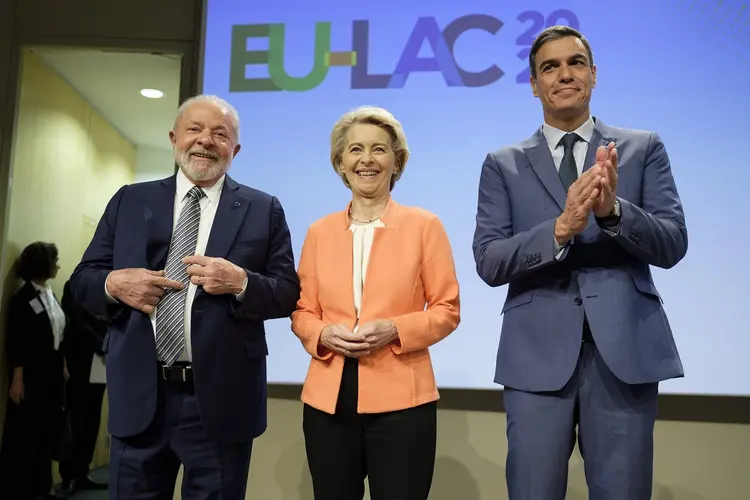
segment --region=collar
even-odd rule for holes
[[[30,283],[34,289],[38,291],[40,293],[45,293],[50,289],[49,285],[44,286],[40,286],[40,285],[32,281],[27,282]]]
[[[398,216],[398,209],[399,205],[390,197],[383,215],[379,218],[381,223],[382,221],[383,227],[395,226]],[[348,215],[352,204],[351,200],[344,211],[339,213],[341,221],[342,227],[348,230],[352,226]]]
[[[546,123],[543,123],[542,130],[543,134],[550,148],[554,149],[558,147],[563,136],[569,132],[552,127]],[[584,123],[575,130],[573,132],[579,135],[586,143],[590,143],[594,131],[595,123],[592,115]]]
[[[180,203],[182,202],[189,191],[194,187],[194,183],[186,177],[181,168],[179,167],[176,178],[176,196]],[[202,188],[210,204],[218,204],[220,196],[226,176],[222,175],[216,183],[212,186]]]

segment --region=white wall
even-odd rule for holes
[[[146,146],[138,146],[136,159],[135,182],[141,182],[161,179],[170,176],[175,172],[174,157],[171,149],[163,149]]]

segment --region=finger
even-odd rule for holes
[[[196,264],[201,266],[205,266],[209,264],[212,258],[206,256],[198,255],[193,255],[184,258],[182,262],[188,265],[192,265]]]
[[[369,355],[370,351],[368,350],[366,351],[362,351],[348,352],[347,355],[348,357],[357,358],[363,357]]]
[[[191,276],[206,276],[208,273],[208,268],[197,264],[191,264],[186,269],[187,274]]]
[[[193,284],[197,286],[200,286],[202,283],[202,277],[200,276],[191,276],[190,281]]]
[[[139,310],[146,314],[150,315],[154,312],[155,308],[154,306],[149,304],[145,304],[139,308]]]
[[[370,344],[362,342],[350,342],[341,340],[337,340],[336,345],[341,349],[352,352],[356,352],[364,350],[368,350],[370,348]]]
[[[597,149],[595,159],[596,157],[596,163],[601,165],[605,162],[609,154],[608,149],[603,146],[599,146]]]
[[[591,193],[586,199],[583,204],[584,208],[589,209],[595,205],[601,192],[600,188],[596,187],[598,188],[593,189]]]
[[[344,329],[339,330],[341,331],[335,331],[335,336],[343,341],[353,343],[360,344],[364,342],[367,335],[366,332],[359,331],[356,333],[349,332]]]
[[[610,156],[609,157],[616,172],[618,169],[619,154],[616,148],[612,148],[610,152]]]
[[[599,185],[599,180],[602,176],[602,169],[598,164],[588,169],[571,187],[571,197],[574,199],[588,196],[590,190]]]
[[[145,269],[145,272],[150,275],[155,276],[160,276],[160,277],[165,275],[165,271],[164,270],[160,270],[158,271]]]
[[[145,306],[146,305],[150,305],[154,306],[158,305],[158,304],[160,300],[160,296],[149,295],[151,296],[149,296],[144,297]],[[158,289],[162,292],[162,296],[164,292],[162,289]]]
[[[181,282],[165,278],[156,278],[152,281],[152,285],[163,288],[168,288],[177,290],[181,290],[183,288],[183,284]]]

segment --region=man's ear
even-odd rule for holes
[[[536,80],[533,76],[530,76],[530,83],[532,90],[533,96],[539,98],[537,89]]]
[[[592,88],[595,88],[596,86],[596,77],[597,69],[596,65],[593,65],[591,69],[592,71]]]

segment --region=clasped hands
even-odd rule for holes
[[[329,325],[323,329],[320,338],[320,343],[331,350],[347,357],[358,358],[375,352],[389,343],[398,338],[398,330],[392,320],[375,320],[361,326],[355,333],[351,332],[344,326],[340,324]]]
[[[596,163],[568,188],[565,210],[555,222],[554,235],[559,245],[565,245],[577,234],[581,233],[587,226],[590,213],[593,211],[596,217],[605,217],[610,216],[614,208],[618,178],[618,154],[614,143],[609,143],[607,147],[599,146],[596,152]]]
[[[112,271],[107,280],[107,291],[110,296],[131,307],[150,315],[168,289],[180,290],[184,287],[181,282],[166,278],[164,271],[154,271],[141,268],[131,268]],[[187,266],[187,273],[190,277],[191,283],[202,287],[204,291],[212,295],[229,294],[237,295],[241,292],[246,276],[245,270],[234,264],[222,258],[195,255],[186,257],[183,261]]]

